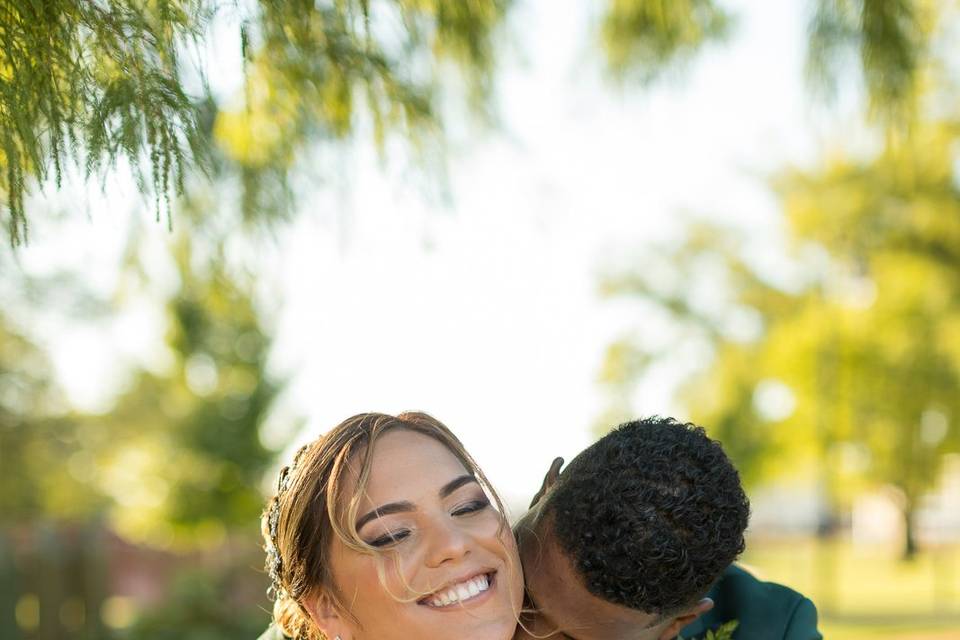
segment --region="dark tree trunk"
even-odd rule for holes
[[[903,560],[910,561],[915,558],[918,551],[918,547],[916,539],[916,533],[914,523],[914,509],[911,501],[908,501],[902,512],[904,523],[905,538],[904,536]]]

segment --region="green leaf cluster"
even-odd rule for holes
[[[841,84],[860,77],[872,116],[888,125],[902,126],[916,114],[917,100],[925,85],[924,70],[936,55],[934,32],[942,14],[950,11],[950,3],[934,0],[810,0],[810,21],[807,27],[807,76],[814,91],[828,98],[835,97]],[[608,0],[600,24],[600,39],[607,69],[616,80],[636,79],[643,83],[656,79],[667,69],[690,60],[708,43],[724,41],[731,34],[737,17],[714,0]]]
[[[601,22],[600,37],[608,68],[615,78],[635,77],[644,83],[654,79],[670,66],[690,59],[708,42],[721,39],[729,34],[732,17],[712,0],[609,0]]]
[[[456,68],[475,112],[485,114],[501,44],[497,38],[514,0],[378,0],[259,0],[248,3],[220,3],[213,0],[0,0],[0,185],[10,242],[16,246],[29,238],[25,194],[53,178],[58,186],[65,169],[73,165],[101,177],[122,158],[132,166],[142,193],[152,194],[157,218],[166,209],[169,225],[171,198],[183,192],[191,175],[211,173],[225,189],[237,192],[243,221],[282,219],[292,211],[295,195],[290,179],[310,163],[308,151],[320,143],[347,140],[368,122],[374,142],[382,153],[391,135],[407,141],[419,160],[442,157],[443,117],[438,107],[457,82],[449,71]],[[902,126],[916,114],[937,49],[936,26],[950,5],[932,0],[812,0],[807,71],[813,86],[829,95],[848,80],[851,68],[862,77],[872,114],[888,125]],[[648,82],[731,33],[735,15],[713,0],[608,0],[603,7],[597,37],[612,77]],[[217,102],[201,82],[210,72],[199,53],[222,21],[238,24],[238,50],[247,64],[243,94]],[[199,65],[181,62],[192,46]],[[201,81],[193,93],[185,88],[198,77]]]
[[[224,108],[217,116],[213,132],[229,168],[236,168],[243,186],[242,210],[244,219],[269,219],[285,212],[291,204],[288,174],[304,150],[317,141],[344,140],[354,134],[362,116],[368,118],[375,143],[382,152],[388,137],[394,134],[410,142],[414,151],[435,151],[442,138],[442,119],[437,109],[446,62],[467,77],[474,107],[484,106],[495,64],[494,38],[512,3],[508,0],[487,0],[451,3],[440,0],[406,0],[399,2],[371,2],[367,0],[339,0],[334,2],[262,0],[244,28],[248,61],[245,98],[238,108]]]
[[[709,630],[706,635],[704,640],[732,640],[733,636],[733,633],[739,625],[739,623],[736,619],[723,624],[715,630]]]
[[[202,148],[195,107],[184,90],[178,53],[183,44],[198,36],[204,19],[200,0],[110,0],[0,0],[0,193],[5,194],[9,237],[14,246],[28,239],[28,227],[24,199],[32,181],[42,183],[52,176],[59,187],[63,172],[71,162],[85,168],[87,175],[112,165],[122,156],[132,161],[142,188],[149,186],[157,197],[156,210],[160,216],[160,197],[182,188],[185,171],[202,163]]]
[[[845,77],[844,69],[852,60],[861,73],[872,113],[888,123],[903,124],[915,115],[916,100],[923,87],[923,69],[929,62],[932,36],[941,11],[947,10],[947,3],[924,0],[817,0],[810,28],[807,71],[814,86],[829,95],[835,94],[839,80]]]
[[[739,625],[738,620],[731,620],[719,626],[715,629],[710,629],[703,635],[701,640],[733,640],[733,633]],[[684,640],[683,636],[678,636],[679,640]],[[692,637],[686,640],[697,640]]]
[[[85,170],[85,177],[102,176],[122,158],[132,166],[142,194],[153,194],[157,218],[165,209],[169,219],[171,198],[184,192],[188,175],[211,173],[221,182],[241,187],[241,209],[246,220],[275,218],[292,204],[289,173],[302,153],[317,143],[346,139],[355,132],[360,114],[369,116],[374,138],[380,148],[393,132],[420,149],[443,138],[437,107],[447,65],[463,72],[473,107],[484,107],[495,63],[495,36],[512,3],[508,0],[445,2],[438,0],[260,0],[242,5],[204,0],[0,0],[0,191],[4,196],[10,242],[15,246],[29,238],[25,194],[54,177],[58,188],[64,171],[72,164]],[[239,22],[238,52],[246,62],[246,86],[242,94],[219,104],[206,89],[204,77],[218,70],[208,68],[200,53],[218,23]]]

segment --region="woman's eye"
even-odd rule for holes
[[[489,501],[485,499],[474,501],[460,507],[453,511],[453,516],[459,516],[466,515],[480,511],[484,509],[490,505]]]
[[[399,530],[399,531],[386,534],[367,543],[374,547],[383,547],[400,542],[409,535],[409,530]]]

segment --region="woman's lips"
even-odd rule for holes
[[[459,608],[486,600],[494,585],[495,571],[479,573],[465,579],[460,579],[419,600],[417,603],[437,610]]]

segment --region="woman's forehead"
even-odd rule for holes
[[[391,429],[377,438],[370,453],[370,470],[364,497],[372,502],[384,502],[408,500],[436,495],[440,488],[458,476],[472,473],[445,444],[425,434],[406,429]]]

